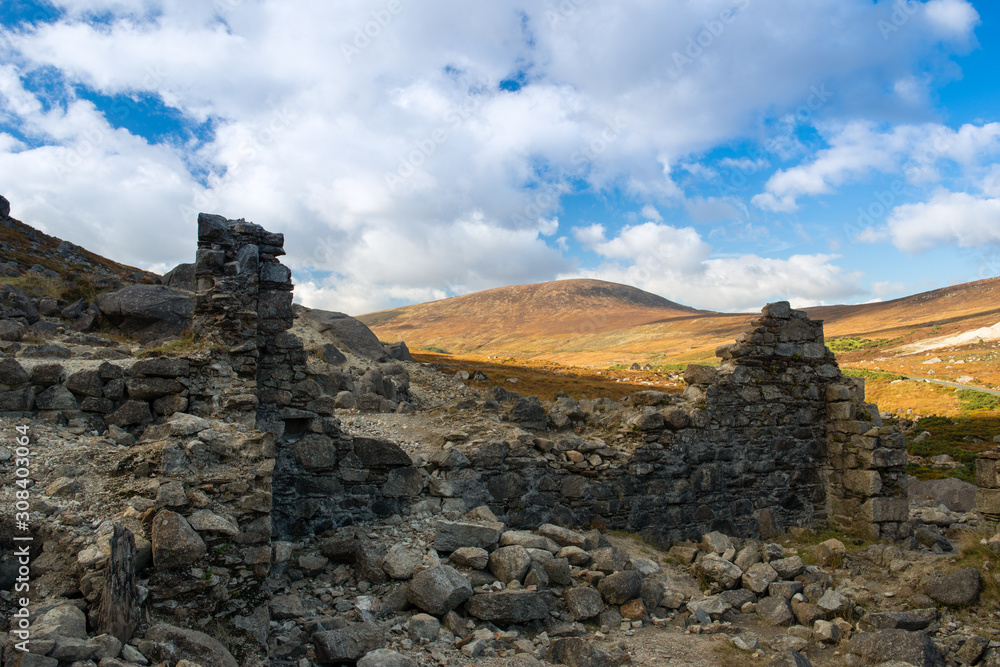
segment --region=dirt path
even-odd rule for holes
[[[979,387],[951,382],[942,380],[913,376],[903,376],[908,380],[931,383],[958,389],[967,389],[985,393],[996,396],[1000,396],[1000,391],[992,390]]]

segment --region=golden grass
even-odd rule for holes
[[[482,390],[498,385],[526,396],[535,395],[544,400],[554,400],[560,391],[576,399],[591,398],[609,398],[619,400],[637,391],[653,389],[666,392],[677,392],[682,390],[682,384],[669,380],[669,371],[602,371],[564,366],[549,362],[511,359],[497,360],[463,357],[423,351],[411,353],[416,361],[431,364],[447,376],[463,370],[472,375],[478,370],[487,376],[488,381],[466,381],[469,386]],[[517,383],[507,382],[507,378],[517,378]]]

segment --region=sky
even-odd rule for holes
[[[4,0],[0,7],[0,188],[17,219],[115,260],[161,273],[194,258],[198,211],[246,219],[283,234],[299,303],[357,314],[502,286],[581,277],[626,283],[693,307],[731,312],[758,310],[766,301],[789,300],[796,306],[877,301],[1000,275],[1000,3],[981,0],[556,0],[468,2],[433,0]]]

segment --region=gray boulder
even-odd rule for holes
[[[156,569],[165,569],[187,565],[196,561],[206,554],[207,548],[203,540],[182,515],[168,510],[162,510],[154,517],[152,533],[152,547],[153,559]]]
[[[347,357],[333,344],[324,344],[321,350],[321,357],[324,362],[334,365],[341,365],[347,361]]]
[[[715,554],[708,554],[698,563],[697,567],[702,574],[711,580],[719,583],[722,587],[727,589],[734,588],[743,576],[743,572],[734,564]]]
[[[972,567],[965,567],[948,574],[935,577],[925,585],[924,593],[939,603],[949,606],[962,606],[975,603],[979,597],[981,582],[978,570]]]
[[[612,574],[599,581],[598,589],[607,603],[613,605],[620,605],[638,596],[641,590],[642,578],[637,571],[631,570]]]
[[[534,620],[546,619],[554,608],[554,596],[546,591],[518,590],[505,590],[497,592],[485,593],[474,595],[466,604],[466,610],[471,616],[500,625],[521,624]]]
[[[849,640],[847,651],[860,657],[864,664],[877,664],[893,661],[903,662],[918,667],[935,667],[942,659],[932,640],[926,634],[896,629],[890,629],[872,633],[858,633]]]
[[[434,548],[441,553],[450,553],[460,548],[469,546],[481,548],[487,548],[498,543],[504,527],[502,523],[492,523],[485,525],[463,522],[439,521],[437,524],[434,544]]]
[[[0,218],[4,219],[9,218],[10,214],[10,202],[4,197],[0,195]]]
[[[328,339],[342,350],[346,350],[358,356],[377,361],[383,361],[388,358],[388,354],[376,335],[362,322],[343,313],[310,309],[293,305],[293,309],[303,322]]]
[[[417,663],[410,658],[391,649],[381,648],[368,653],[357,662],[357,667],[417,667]]]
[[[605,608],[604,601],[599,591],[589,586],[579,586],[564,592],[564,598],[568,611],[577,622],[599,615]]]
[[[742,583],[744,588],[758,594],[764,593],[768,588],[778,577],[777,573],[769,564],[757,562],[749,567],[742,577]]]
[[[194,263],[182,263],[163,275],[161,279],[162,284],[174,289],[195,292],[197,291],[197,281],[195,275],[195,269],[196,267]]]
[[[489,557],[489,568],[499,581],[506,583],[514,581],[522,582],[532,563],[532,558],[526,549],[518,544],[499,548],[492,552]]]
[[[812,667],[811,661],[801,653],[793,649],[786,649],[773,658],[768,664],[768,667]]]
[[[572,667],[610,667],[623,663],[620,657],[615,656],[601,648],[579,637],[558,638],[551,643],[547,657],[552,663]]]
[[[354,662],[371,652],[384,647],[386,643],[385,634],[381,627],[374,623],[353,623],[345,627],[337,630],[317,632],[313,635],[312,639],[317,659],[320,663],[333,663]]]
[[[384,345],[385,353],[392,359],[399,361],[415,362],[406,344],[407,343],[400,341],[402,342],[388,343]]]
[[[780,596],[769,596],[761,600],[757,603],[756,612],[761,618],[776,625],[786,626],[791,624],[794,618],[788,600]]]
[[[452,567],[445,565],[440,565],[418,572],[410,581],[407,592],[407,598],[411,604],[430,614],[441,615],[454,609],[472,596],[473,592],[468,580],[460,573]]]
[[[910,497],[929,498],[942,503],[954,512],[974,512],[975,506],[976,485],[952,477],[948,478],[922,481],[914,478],[909,478],[908,491]]]
[[[146,632],[146,639],[153,643],[151,654],[146,654],[148,658],[157,661],[167,660],[171,662],[186,659],[206,667],[239,667],[237,662],[222,643],[206,634],[198,631],[174,626],[164,623],[157,623]]]
[[[185,330],[191,328],[194,301],[191,295],[162,285],[132,285],[116,291],[102,294],[97,297],[97,305],[105,319],[123,333],[141,342],[147,342],[179,335]]]

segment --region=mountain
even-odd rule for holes
[[[678,304],[633,287],[595,280],[569,280],[499,288],[458,297],[359,316],[383,341],[406,341],[412,350],[436,348],[454,354],[545,359],[567,364],[604,366],[619,363],[670,361],[683,362],[713,358],[715,346],[731,341],[756,314],[728,314],[699,310]],[[848,337],[878,340],[888,346],[901,346],[931,337],[957,333],[1000,323],[1000,277],[940,289],[887,302],[807,308],[811,317],[824,320],[827,338]]]
[[[691,317],[701,312],[636,288],[604,281],[577,279],[498,288],[442,300],[363,315],[358,318],[374,330],[382,339],[404,340],[412,347],[445,349],[451,352],[494,354],[521,353],[537,350],[561,350],[580,338],[609,333],[661,321]]]
[[[0,282],[17,287],[37,297],[44,296],[71,301],[83,298],[89,302],[100,292],[117,289],[124,285],[140,283],[154,284],[160,278],[155,274],[112,261],[74,244],[46,234],[10,216],[10,203],[0,195]]]

